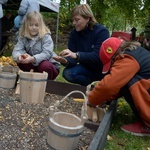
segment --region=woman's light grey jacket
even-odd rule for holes
[[[32,56],[36,59],[36,62],[32,65],[36,66],[40,65],[38,64],[40,63],[44,60],[48,60],[53,63],[58,70],[60,69],[60,63],[59,63],[52,58],[54,55],[56,58],[57,54],[53,51],[53,42],[50,34],[48,32],[42,39],[40,38],[39,37],[33,40],[29,39],[25,37],[26,38],[19,38],[17,43],[14,48],[12,54],[13,59],[17,62],[18,60],[18,56],[23,54],[26,53]]]

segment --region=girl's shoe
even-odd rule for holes
[[[132,135],[139,136],[149,136],[150,138],[150,128],[143,124],[143,123],[139,121],[137,122],[136,122],[132,124],[127,125],[123,125],[121,128],[122,130],[128,133],[131,133]]]

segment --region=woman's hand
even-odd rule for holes
[[[78,58],[77,57],[76,53],[73,52],[68,49],[66,49],[62,51],[59,53],[59,56],[64,57],[70,57],[74,59]]]
[[[53,57],[53,59],[65,65],[66,63],[67,65],[67,59],[64,58],[66,57],[70,57],[74,59],[78,58],[77,57],[76,53],[73,52],[68,49],[66,49],[60,52],[58,57]]]
[[[63,57],[59,56],[57,57],[53,57],[53,59],[63,64],[67,64],[67,60]]]

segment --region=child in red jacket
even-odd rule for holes
[[[100,49],[100,58],[103,64],[103,73],[108,73],[95,87],[89,94],[88,98],[90,105],[101,105],[104,101],[108,100],[112,100],[118,96],[124,96],[125,100],[129,103],[133,111],[138,118],[137,122],[129,125],[125,125],[121,127],[122,130],[130,133],[137,136],[150,136],[150,52],[140,46],[140,43],[136,42],[127,42],[117,38],[111,37],[104,41]]]

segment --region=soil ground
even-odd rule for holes
[[[60,100],[63,98],[62,96],[46,93],[45,96],[43,103],[39,104],[27,104],[20,102],[20,96],[15,94],[15,89],[4,89],[0,88],[0,143],[0,150],[53,150],[47,142],[48,127],[49,117],[49,106],[55,105],[54,104],[56,100]],[[70,97],[60,104],[57,111],[61,111],[75,114],[76,116],[80,117],[81,113],[81,103],[74,102],[74,100]],[[84,146],[84,148],[89,146],[95,132],[88,128],[84,127],[78,143],[77,148],[76,150],[81,150]]]

